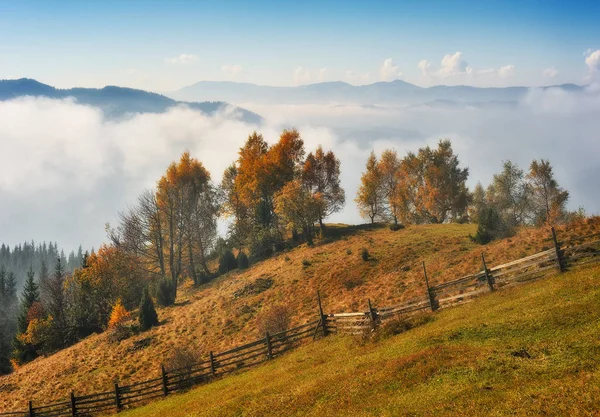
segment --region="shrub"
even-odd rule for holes
[[[253,262],[257,260],[264,259],[271,256],[274,252],[274,249],[277,243],[281,241],[279,234],[276,230],[260,230],[253,234],[249,246],[249,257]]]
[[[352,251],[350,248],[346,250],[346,254],[349,255],[353,254],[352,253]]]
[[[268,332],[271,334],[279,333],[288,329],[291,321],[292,314],[290,309],[287,305],[281,304],[277,304],[260,312],[257,318],[257,326],[261,336]]]
[[[147,286],[143,291],[138,314],[138,318],[141,330],[144,331],[149,329],[154,326],[159,325],[158,316],[151,298]]]
[[[182,374],[187,376],[178,377],[178,386],[182,389],[190,389],[194,384],[198,383],[206,378],[206,375],[194,376],[190,376],[190,372],[194,371],[194,367],[201,362],[201,357],[196,351],[182,347],[178,347],[171,351],[171,352],[167,359],[165,366],[168,371],[177,374]]]
[[[364,261],[368,261],[370,259],[370,255],[368,250],[366,248],[362,248],[361,251],[361,257],[363,260]]]
[[[493,240],[500,238],[511,236],[514,234],[514,230],[503,222],[496,209],[491,207],[483,209],[479,216],[478,228],[475,236],[471,236],[471,239],[475,242],[481,244],[486,244]]]
[[[305,267],[305,268],[311,265],[311,262],[307,259],[303,259],[302,262],[303,267]]]
[[[159,280],[156,286],[155,294],[159,305],[164,307],[172,305],[175,303],[176,293],[176,289],[175,285],[171,279],[165,277]]]
[[[237,265],[239,269],[247,269],[249,266],[249,260],[247,255],[242,251],[240,251],[237,258]]]
[[[226,273],[237,268],[237,261],[232,251],[226,248],[221,254],[219,258],[219,271],[222,275]]]
[[[108,339],[109,343],[114,343],[112,344],[118,343],[132,336],[134,332],[130,327],[126,326],[118,326],[109,331],[108,335]]]
[[[363,279],[355,277],[346,277],[342,282],[343,286],[344,284],[345,289],[350,290],[363,284],[365,284],[364,283]]]
[[[405,228],[405,226],[401,224],[391,224],[389,227],[390,230],[393,231],[397,231]]]

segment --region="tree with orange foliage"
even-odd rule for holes
[[[401,163],[395,150],[386,149],[382,153],[378,163],[378,170],[381,176],[381,193],[383,200],[383,215],[389,220],[393,220],[394,224],[398,224],[399,208],[398,197],[399,171]]]
[[[79,339],[95,332],[101,332],[109,320],[112,308],[118,299],[125,308],[133,309],[139,302],[142,289],[146,283],[146,279],[136,266],[137,260],[126,252],[113,245],[102,245],[97,252],[90,254],[86,259],[86,263],[75,270],[71,276],[67,277],[65,284],[67,296],[69,326]]]
[[[297,179],[287,183],[275,196],[275,211],[288,229],[292,231],[300,229],[303,233],[309,244],[312,244],[313,226],[319,217],[319,213],[323,212],[324,200],[320,194],[311,194],[307,188],[303,186],[301,180]]]
[[[356,196],[355,201],[362,217],[368,217],[373,224],[378,217],[379,219],[382,215],[384,201],[381,192],[382,177],[379,168],[377,158],[374,152],[372,151],[367,161],[366,170],[361,177],[361,183]]]
[[[124,322],[128,319],[130,315],[126,308],[122,305],[121,299],[117,299],[116,303],[113,305],[110,317],[108,324],[108,329],[114,329],[123,326]]]
[[[534,224],[538,225],[551,225],[564,220],[567,214],[566,205],[569,198],[569,192],[560,187],[554,177],[553,168],[548,160],[541,159],[540,161],[533,160],[530,166],[530,171],[526,178],[530,185],[531,196],[532,216]]]
[[[324,152],[323,148],[319,145],[315,152],[310,152],[304,163],[302,173],[302,180],[304,185],[313,197],[319,196],[319,198],[322,202],[318,215],[318,219],[321,230],[325,229],[324,228],[323,220],[332,214],[339,211],[343,208],[345,201],[345,193],[340,184],[340,160],[336,158],[332,151]]]
[[[166,246],[166,256],[172,283],[176,291],[178,280],[186,263],[188,273],[195,283],[200,283],[199,269],[205,274],[210,274],[207,263],[208,253],[216,238],[218,207],[217,193],[211,181],[209,172],[205,168],[200,161],[190,156],[189,152],[184,152],[178,163],[171,163],[165,175],[158,181],[157,197],[158,207],[161,212],[165,227],[164,242]]]

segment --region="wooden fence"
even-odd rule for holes
[[[30,400],[26,411],[0,413],[1,417],[81,417],[108,414],[140,405],[170,394],[187,390],[191,387],[263,362],[272,359],[297,346],[303,341],[333,334],[363,334],[374,330],[387,320],[403,315],[410,315],[425,311],[432,311],[470,301],[482,294],[540,278],[550,269],[556,269],[562,272],[570,266],[600,262],[600,233],[574,238],[560,245],[552,228],[552,248],[508,263],[488,268],[484,255],[481,255],[482,269],[476,273],[434,286],[430,286],[425,263],[422,264],[426,290],[423,296],[414,298],[392,306],[377,309],[372,307],[370,300],[366,303],[369,310],[362,312],[324,314],[319,293],[317,292],[319,315],[317,320],[271,335],[267,332],[263,338],[220,353],[211,352],[206,360],[179,369],[167,369],[162,365],[159,377],[129,385],[114,384],[113,389],[100,393],[78,396],[73,393],[66,400],[35,407]]]

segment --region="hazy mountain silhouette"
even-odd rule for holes
[[[171,98],[188,101],[221,100],[233,103],[290,104],[327,104],[342,103],[367,105],[372,104],[405,105],[424,105],[428,103],[443,103],[448,107],[453,102],[478,107],[484,103],[492,102],[497,103],[514,104],[527,94],[529,87],[517,87],[485,88],[465,86],[436,86],[424,88],[399,80],[388,82],[378,82],[366,85],[356,86],[343,82],[328,82],[292,87],[282,87],[264,86],[247,83],[202,81],[168,94]],[[565,84],[554,87],[572,91],[584,88],[573,84]]]
[[[24,78],[15,80],[0,80],[0,100],[3,101],[25,96],[42,97],[61,99],[72,97],[79,103],[94,106],[102,109],[106,117],[115,118],[137,113],[161,113],[174,106],[182,105],[199,110],[206,114],[211,115],[229,105],[222,101],[186,102],[177,101],[163,95],[135,89],[112,86],[107,86],[101,89],[87,88],[58,89],[31,79]],[[263,120],[259,115],[241,108],[234,108],[234,117],[249,123],[259,123]]]

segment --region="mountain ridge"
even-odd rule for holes
[[[323,82],[297,86],[273,86],[227,81],[200,81],[175,91],[166,93],[169,97],[180,100],[210,100],[219,99],[234,103],[287,104],[331,104],[335,103],[370,104],[388,104],[419,105],[438,100],[451,100],[457,102],[518,102],[530,91],[536,88],[544,89],[555,88],[571,91],[581,90],[586,87],[573,84],[565,84],[536,87],[515,86],[505,87],[480,87],[461,85],[454,86],[440,85],[422,87],[400,80],[387,82],[381,81],[364,85],[352,85],[342,81]]]
[[[60,89],[29,78],[21,78],[9,80],[0,80],[0,101],[5,101],[22,97],[44,97],[54,99],[63,99],[71,97],[81,104],[90,105],[100,108],[108,118],[117,118],[138,113],[162,113],[175,106],[185,106],[202,112],[208,115],[213,115],[218,111],[223,110],[231,104],[220,100],[199,102],[194,100],[190,102],[175,100],[164,95],[148,91],[125,87],[110,85],[100,88],[94,88],[76,87],[68,89]],[[234,106],[234,118],[249,123],[258,124],[262,123],[262,117],[255,113],[239,107]]]

